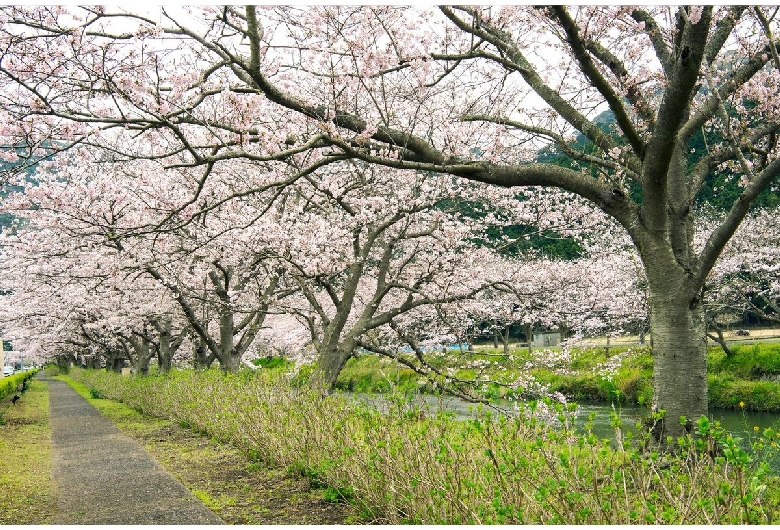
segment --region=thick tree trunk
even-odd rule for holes
[[[146,341],[140,340],[136,348],[136,360],[132,370],[134,375],[148,375],[149,371],[149,366],[153,353],[150,349],[149,345]]]
[[[338,349],[336,350],[326,350],[319,354],[318,361],[318,369],[313,375],[311,383],[316,386],[321,387],[323,394],[327,394],[333,391],[337,379],[345,364],[352,354],[352,349]]]
[[[241,356],[232,354],[230,355],[224,355],[219,359],[220,363],[220,368],[225,372],[238,372],[240,365]]]
[[[703,306],[697,297],[686,296],[686,289],[677,290],[671,287],[676,284],[667,277],[663,289],[651,283],[650,301],[652,349],[654,361],[653,382],[653,411],[665,411],[664,420],[656,423],[653,431],[657,440],[664,442],[668,435],[674,439],[690,430],[690,423],[708,413],[707,364],[707,347]],[[688,424],[682,426],[680,419],[684,415]]]
[[[124,365],[125,357],[117,355],[107,358],[106,369],[107,371],[111,371],[117,373],[121,373],[121,370]]]
[[[160,333],[159,340],[158,363],[158,369],[160,373],[165,373],[170,372],[173,353],[173,350],[171,346],[170,333],[167,329]]]
[[[88,357],[87,356],[85,364],[87,368],[97,369],[101,368],[100,356],[98,355],[92,355]]]
[[[201,344],[196,346],[193,352],[193,365],[195,369],[205,369],[209,367],[211,363],[212,357],[208,353],[208,349],[201,339]]]

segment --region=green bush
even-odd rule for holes
[[[267,370],[288,370],[295,364],[283,357],[267,357],[263,358],[254,359],[252,362],[254,365]]]
[[[36,369],[14,374],[13,375],[0,378],[0,399],[1,399],[18,392],[18,388],[22,385],[24,381],[29,381],[39,371]]]

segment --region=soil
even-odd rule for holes
[[[355,507],[345,502],[329,502],[324,499],[324,490],[313,487],[307,478],[291,476],[284,470],[276,469],[251,458],[232,446],[213,440],[171,422],[161,428],[145,433],[127,433],[141,444],[173,475],[228,524],[360,524]]]

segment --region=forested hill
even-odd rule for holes
[[[741,191],[738,180],[730,170],[717,173],[711,173],[707,178],[702,189],[697,196],[698,203],[702,205],[707,204],[719,210],[727,210],[731,207]],[[710,133],[706,139],[701,130],[689,141],[688,167],[691,167],[705,155],[707,143],[711,145],[718,143],[721,139],[713,137],[715,133]],[[536,162],[551,163],[565,167],[574,167],[574,161],[555,146],[550,146],[539,151]],[[752,205],[752,209],[757,209],[780,206],[780,185],[776,184],[763,191]],[[604,111],[593,121],[601,130],[610,135],[620,144],[625,143],[617,132],[616,120],[612,111]],[[588,153],[596,153],[593,143],[580,133],[570,145],[578,151]],[[641,188],[635,183],[631,183],[630,196],[637,201],[641,202]],[[579,166],[588,168],[596,175],[597,167],[579,161]]]
[[[0,204],[11,192],[20,191],[23,189],[18,186],[12,186],[6,182],[4,177],[0,186]],[[13,215],[5,212],[0,212],[0,232],[3,232],[11,226],[15,218]],[[0,175],[6,175],[12,172],[17,163],[7,161],[0,158]],[[25,171],[27,180],[32,181],[35,170],[35,166],[30,166]]]

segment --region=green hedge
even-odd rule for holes
[[[27,371],[4,377],[0,381],[0,400],[15,393],[17,389],[25,380],[29,380],[37,373],[37,369],[33,370]]]

